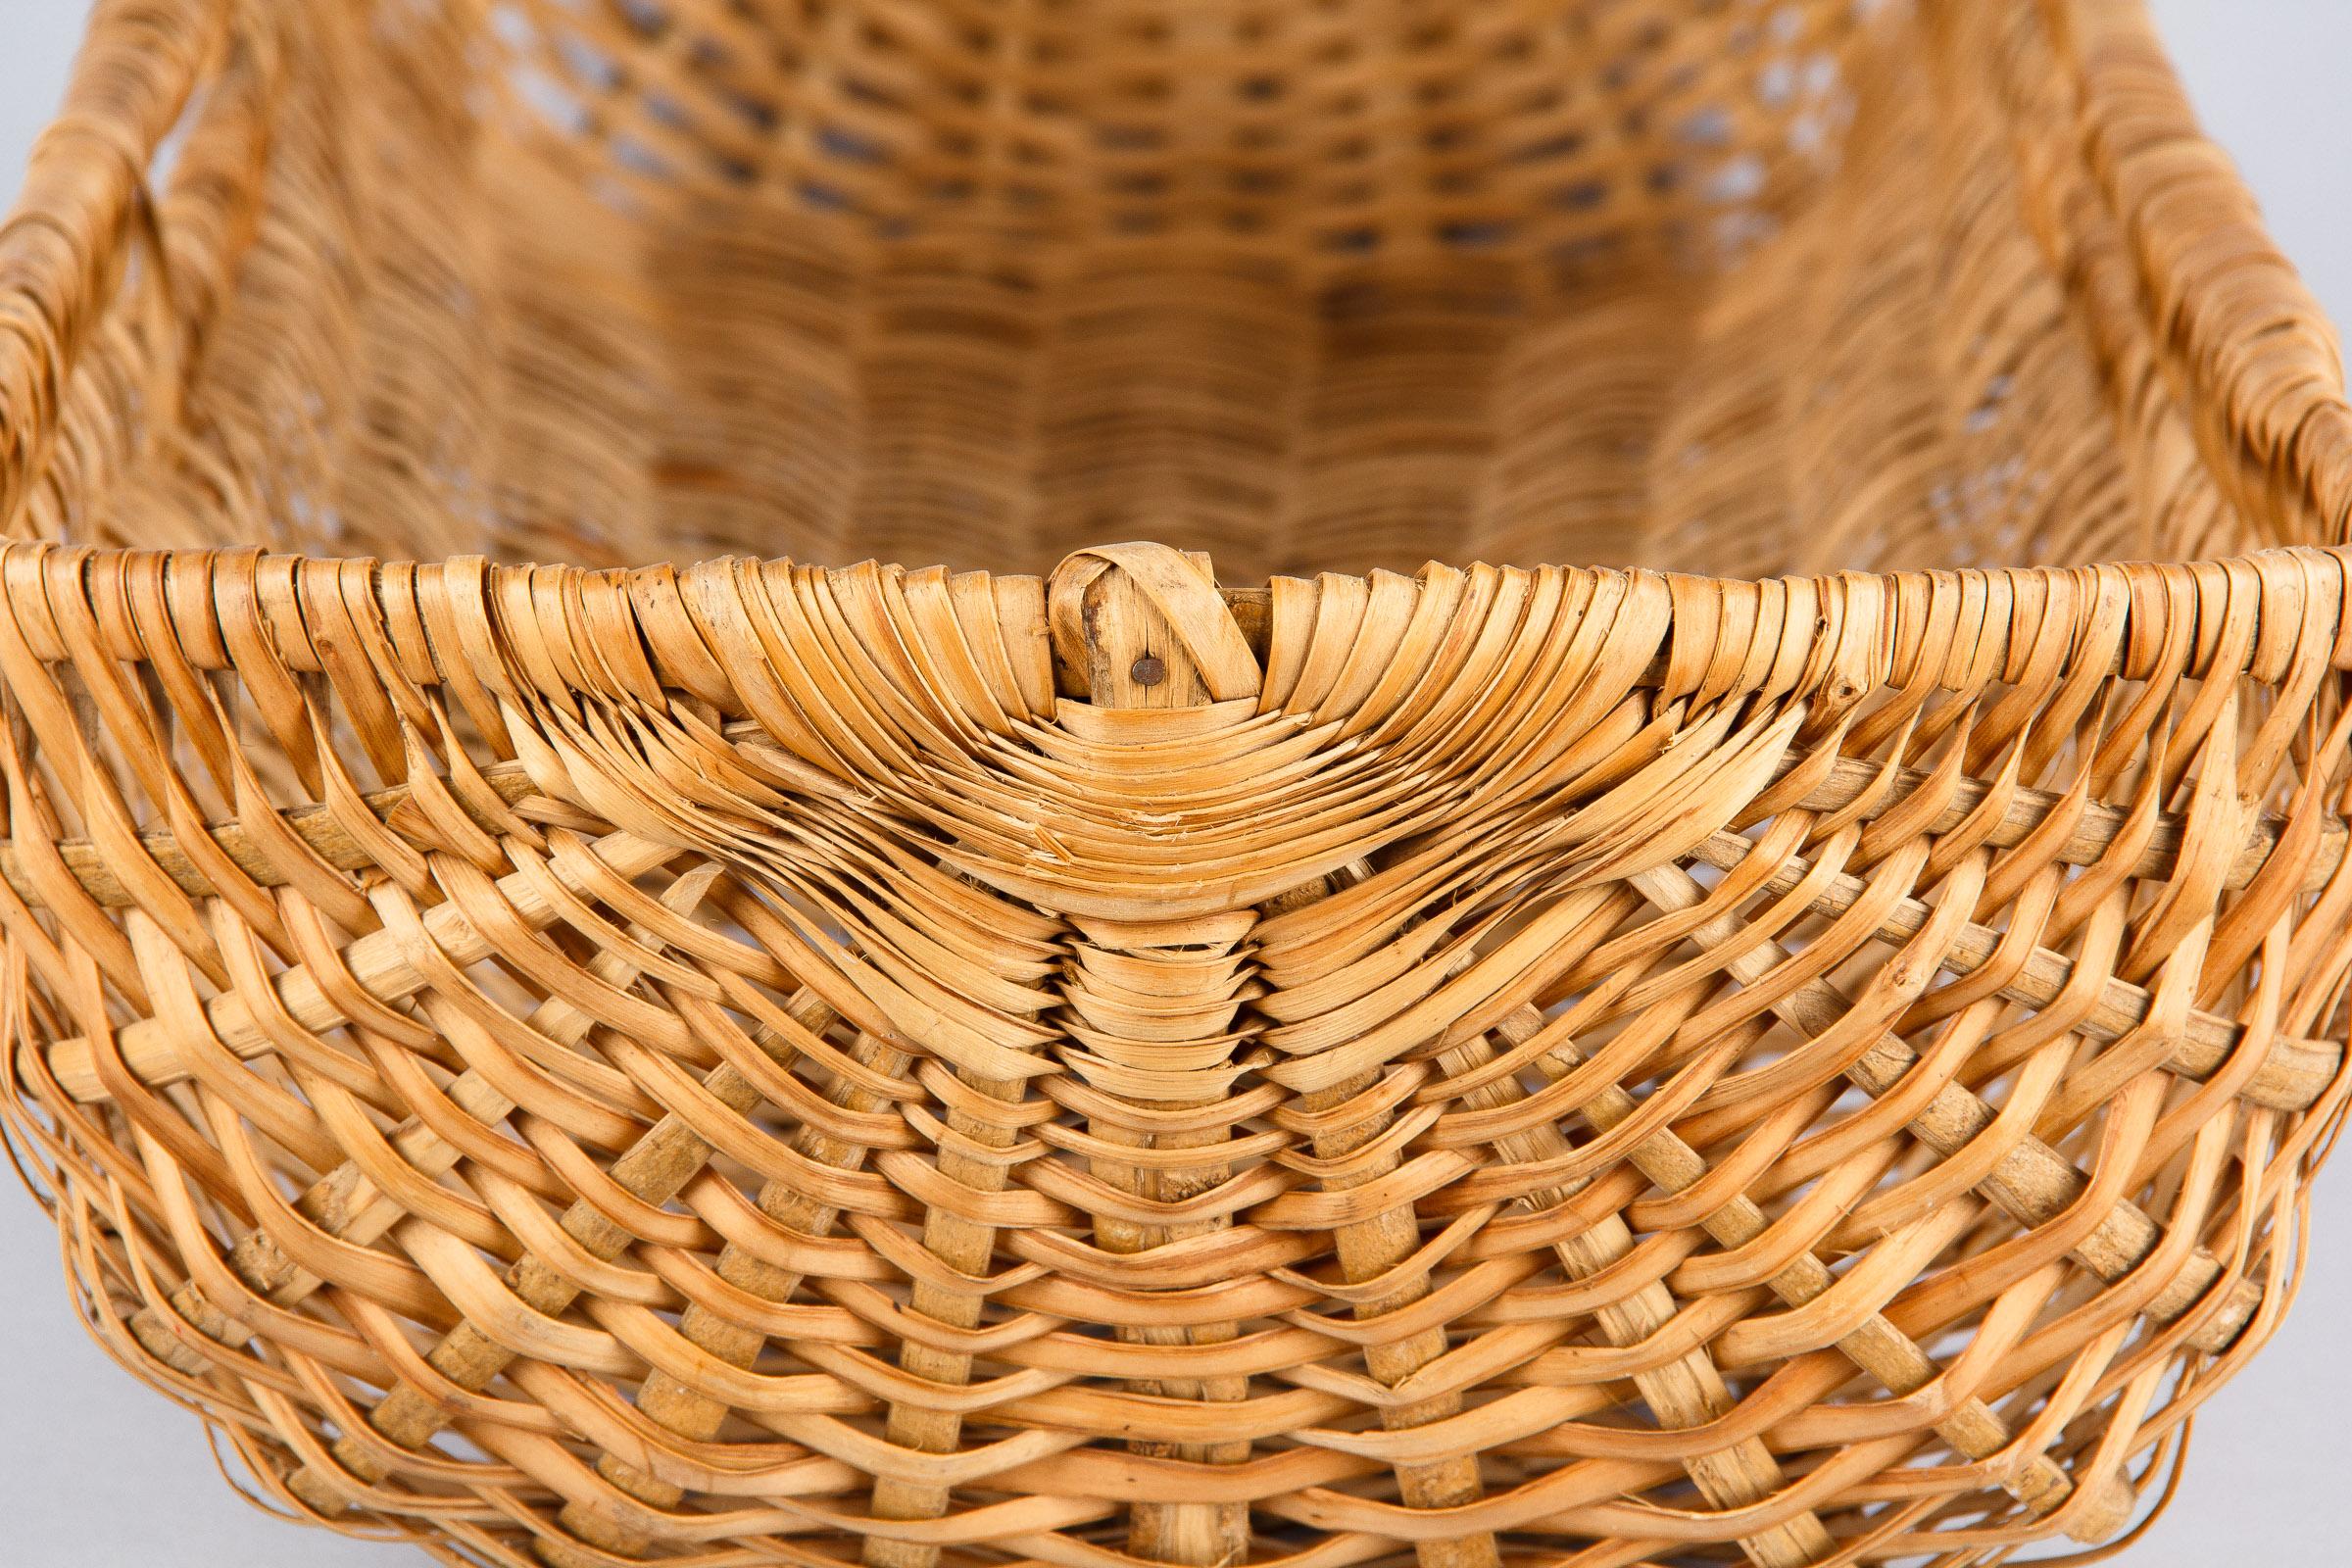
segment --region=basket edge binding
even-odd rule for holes
[[[2352,618],[2340,613],[2352,581],[2352,544],[2286,546],[2210,562],[2131,562],[1730,579],[1638,567],[1428,563],[1413,581],[1441,572],[1567,572],[1660,586],[1670,596],[1663,649],[1634,679],[1668,696],[1784,693],[1800,685],[1833,701],[1859,679],[1877,688],[1940,677],[1952,691],[1966,675],[2014,685],[2045,637],[2096,637],[2108,662],[2096,671],[2144,681],[2169,662],[2175,673],[2201,679],[2230,628],[2248,645],[2242,674],[2276,682],[2312,636],[2328,642],[2327,667],[2352,670]],[[776,580],[810,570],[841,580],[954,576],[993,583],[1041,615],[1045,577],[863,562],[840,567],[740,556],[624,567],[495,564],[474,555],[425,563],[217,550],[130,551],[41,542],[0,543],[0,572],[33,657],[55,663],[72,657],[40,599],[49,592],[119,597],[107,578],[141,579],[162,595],[162,621],[102,614],[92,651],[129,662],[145,658],[145,636],[168,631],[193,670],[233,668],[226,620],[243,616],[264,627],[289,673],[326,674],[324,647],[303,611],[328,598],[372,608],[410,677],[449,682],[472,649],[445,648],[432,637],[461,601],[597,634],[631,628],[643,638],[645,671],[704,701],[742,701],[713,661],[649,623],[660,617],[690,623],[681,602],[699,579],[752,570]],[[1278,587],[1217,587],[1243,647],[1265,662]],[[1748,685],[1725,684],[1756,663],[1756,638],[1779,638]],[[1794,611],[1809,611],[1824,649],[1806,653]],[[611,672],[573,663],[564,673],[608,676],[578,689],[609,687]],[[624,616],[634,626],[579,624],[588,613]],[[1382,570],[1366,578],[1326,571],[1316,581],[1399,579]],[[1136,546],[1094,546],[1072,553],[1072,561]],[[1300,592],[1309,579],[1285,577],[1274,583]],[[1065,638],[1059,679],[1073,681]]]

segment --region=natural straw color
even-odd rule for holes
[[[2352,429],[2329,334],[2205,142],[2132,1],[1683,0],[106,0],[0,251],[0,824],[8,1125],[57,1217],[90,1327],[126,1365],[207,1414],[276,1505],[477,1565],[1561,1568],[1991,1561],[2037,1538],[2108,1542],[2160,1499],[2195,1408],[2272,1335],[2295,1290],[2308,1187],[2344,1116],[2352,915]]]

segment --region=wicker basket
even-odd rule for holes
[[[92,1331],[130,1369],[206,1414],[283,1509],[477,1564],[1264,1566],[1986,1563],[2038,1537],[2108,1541],[2163,1490],[2195,1407],[2270,1337],[2294,1291],[2306,1194],[2349,1099],[2352,431],[2330,335],[2188,113],[2134,0],[2012,5],[1391,0],[110,0],[0,244],[0,604],[8,1122],[55,1215]]]

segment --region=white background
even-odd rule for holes
[[[62,1285],[55,1234],[30,1199],[0,1178],[0,1360],[9,1395],[0,1404],[0,1568],[408,1568],[426,1559],[406,1546],[360,1543],[270,1521],[236,1499],[216,1474],[198,1422],[125,1377],[84,1337]],[[2341,1326],[2352,1320],[2352,1170],[2341,1160],[2322,1180],[2315,1204],[2314,1257],[2294,1313],[2263,1353],[2198,1418],[2186,1480],[2169,1512],[2122,1561],[2125,1568],[2348,1568],[2352,1552],[2342,1514],[2352,1476],[2336,1422],[2352,1404],[2352,1357],[2342,1353]],[[2236,158],[2279,240],[2337,322],[2352,322],[2352,173],[2343,151],[2352,139],[2352,5],[2342,0],[2155,0],[2154,10],[2210,133]],[[13,198],[26,148],[53,110],[80,28],[81,6],[62,0],[0,0],[0,204]]]

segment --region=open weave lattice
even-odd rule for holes
[[[0,888],[8,1120],[101,1343],[211,1421],[275,1505],[470,1564],[1553,1568],[1992,1560],[2044,1536],[2108,1541],[2160,1493],[2194,1409],[2270,1337],[2294,1291],[2305,1195],[2349,1101],[2352,429],[2331,338],[2183,102],[2132,0],[106,0],[0,249]]]

